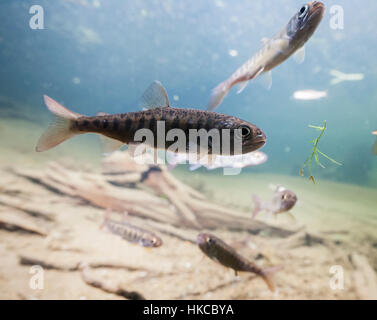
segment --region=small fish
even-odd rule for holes
[[[176,143],[174,139],[167,139],[167,135],[171,129],[181,129],[184,133],[188,146],[190,142],[189,129],[199,130],[204,128],[207,132],[213,129],[217,129],[221,138],[224,130],[230,131],[230,154],[234,154],[234,137],[238,137],[242,144],[242,153],[247,153],[258,149],[266,143],[266,137],[262,130],[250,123],[235,117],[208,111],[189,109],[181,109],[171,107],[165,90],[159,82],[155,81],[144,93],[140,107],[148,110],[111,115],[105,114],[89,117],[75,113],[67,109],[49,97],[44,95],[44,100],[50,112],[56,116],[55,122],[52,123],[38,141],[36,148],[38,152],[45,151],[76,135],[87,133],[96,133],[112,139],[112,152],[124,144],[138,145],[144,142],[135,141],[135,133],[140,129],[149,129],[153,134],[153,140],[150,147],[155,148],[159,147],[162,142],[165,149]],[[211,155],[212,150],[220,150],[220,154],[228,154],[220,142],[220,148],[214,148],[209,138],[207,149]],[[157,121],[162,121],[165,125],[165,131],[162,135],[163,141],[159,141],[159,133]],[[198,143],[198,151],[203,147]]]
[[[329,74],[333,76],[333,79],[331,79],[330,84],[333,85],[346,81],[360,81],[364,79],[364,74],[361,73],[349,74],[344,73],[337,70],[332,69]]]
[[[162,244],[162,240],[158,236],[151,232],[138,227],[124,221],[122,222],[111,220],[108,213],[105,214],[105,219],[103,223],[103,227],[112,233],[119,236],[123,239],[129,242],[138,244],[144,247],[160,247]]]
[[[255,206],[252,215],[252,219],[254,219],[258,213],[262,211],[266,211],[268,216],[271,214],[278,215],[276,214],[287,212],[294,207],[297,201],[297,197],[295,193],[291,191],[278,186],[275,191],[274,195],[271,201],[264,203],[262,203],[261,199],[257,195],[253,195],[253,198]]]
[[[327,97],[327,91],[306,90],[301,90],[299,91],[295,91],[293,95],[293,98],[297,100],[316,100]]]
[[[376,137],[376,142],[374,143],[372,151],[374,155],[377,155],[377,139]],[[377,136],[377,130],[375,131],[373,131],[372,134]]]
[[[202,164],[208,170],[213,170],[219,168],[234,168],[241,169],[246,167],[257,166],[266,162],[268,158],[266,154],[260,151],[256,151],[241,155],[228,156],[224,156],[218,155],[216,156],[214,161],[207,164]],[[194,164],[190,166],[190,170],[193,171],[197,169],[201,166],[200,164]]]
[[[211,234],[202,233],[197,236],[197,244],[202,252],[208,257],[226,267],[233,269],[237,275],[237,271],[244,272],[249,272],[254,273],[261,277],[266,283],[268,287],[271,291],[275,291],[275,286],[273,282],[269,276],[269,272],[259,267],[255,264],[237,253],[234,248],[233,248],[217,237]]]
[[[312,1],[303,6],[291,19],[285,28],[278,33],[273,39],[263,39],[263,47],[250,59],[226,80],[218,85],[213,91],[209,102],[206,109],[213,111],[223,100],[233,86],[237,84],[240,85],[238,93],[242,92],[249,80],[256,78],[262,74],[267,73],[269,85],[271,87],[271,76],[270,71],[283,62],[296,52],[297,59],[301,63],[305,56],[304,45],[312,35],[317,28],[323,17],[325,10],[324,4],[318,1]]]

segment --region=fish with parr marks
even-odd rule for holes
[[[133,225],[127,222],[123,221],[121,222],[110,219],[110,213],[106,212],[104,221],[101,227],[129,242],[138,244],[141,246],[151,248],[156,247],[160,247],[162,244],[162,240],[158,236],[153,233],[149,231]]]
[[[78,114],[67,109],[48,96],[44,96],[44,100],[48,109],[56,118],[39,140],[36,147],[36,151],[41,152],[52,148],[74,136],[86,133],[97,133],[110,139],[113,151],[124,144],[138,145],[144,142],[136,139],[135,135],[141,129],[148,129],[154,137],[148,146],[157,149],[167,149],[177,142],[173,139],[167,138],[171,129],[180,129],[186,139],[182,151],[187,153],[189,144],[197,145],[197,150],[202,150],[203,145],[209,154],[239,154],[248,153],[262,147],[266,141],[266,137],[263,131],[254,125],[248,122],[235,117],[208,111],[170,107],[166,91],[159,82],[155,80],[143,95],[141,105],[142,111],[111,115],[102,113],[96,116],[89,117]],[[192,131],[199,132],[207,132],[208,136],[213,129],[218,133],[219,141],[207,138],[207,142],[202,142],[201,139],[191,138]],[[159,123],[164,125],[162,140],[159,132]],[[229,137],[229,147],[225,148],[226,143],[224,131]],[[241,148],[235,148],[237,138],[240,143]]]

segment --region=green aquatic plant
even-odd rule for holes
[[[324,122],[324,126],[323,127],[310,125],[308,127],[321,131],[320,132],[319,136],[315,139],[308,142],[313,143],[312,153],[311,154],[305,161],[303,165],[300,170],[300,176],[304,176],[304,168],[308,166],[309,173],[310,175],[309,180],[311,180],[315,185],[315,180],[312,172],[311,167],[313,160],[313,158],[319,167],[324,168],[326,167],[319,161],[319,155],[321,155],[333,163],[337,165],[343,165],[322,152],[318,149],[318,144],[326,129],[327,125],[326,119]]]

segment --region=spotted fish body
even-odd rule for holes
[[[111,138],[122,142],[126,144],[137,144],[138,142],[134,140],[135,134],[139,129],[148,129],[153,132],[154,140],[154,148],[158,148],[157,139],[157,122],[162,120],[165,124],[165,128],[166,132],[172,129],[180,129],[184,131],[188,142],[189,138],[189,130],[192,129],[198,130],[203,129],[209,132],[210,130],[215,129],[219,130],[220,134],[220,146],[222,145],[221,141],[222,135],[221,133],[223,129],[237,129],[242,125],[251,126],[251,124],[231,116],[201,110],[189,109],[184,109],[169,107],[163,107],[137,112],[132,112],[121,114],[90,117],[80,117],[72,123],[72,129],[84,133],[99,133]],[[254,126],[252,126],[256,136],[263,138],[263,134],[261,130]],[[166,147],[172,145],[175,141],[166,141]],[[199,145],[200,141],[194,141]],[[230,133],[232,139],[232,130]],[[211,148],[208,145],[210,153]]]
[[[268,72],[283,62],[298,50],[302,48],[315,31],[322,19],[325,9],[324,4],[318,1],[312,1],[305,5],[293,16],[285,27],[271,39],[264,40],[262,48],[252,57],[238,69],[226,80],[218,85],[213,91],[209,102],[207,106],[208,110],[214,110],[223,100],[231,88],[236,84],[240,85],[239,93],[244,89],[248,81],[257,77],[264,73]],[[305,52],[302,49],[301,54]]]
[[[219,238],[211,234],[202,233],[197,236],[197,243],[200,249],[205,255],[221,264],[226,267],[233,269],[237,273],[238,271],[243,272],[250,272],[262,277],[271,291],[275,291],[275,287],[272,281],[269,277],[267,272],[239,254],[234,249]]]
[[[45,102],[49,110],[57,116],[57,121],[50,126],[40,139],[36,147],[36,151],[45,151],[76,135],[86,133],[97,133],[117,141],[121,144],[137,144],[142,142],[134,140],[136,132],[141,129],[149,129],[153,134],[153,148],[159,148],[158,139],[160,139],[159,131],[166,135],[162,137],[164,143],[163,148],[169,148],[175,141],[167,141],[166,137],[171,129],[179,129],[184,132],[187,146],[192,142],[200,147],[200,140],[190,142],[190,129],[198,130],[203,129],[209,134],[212,129],[218,129],[220,146],[214,150],[209,138],[207,148],[209,153],[215,150],[221,154],[227,154],[222,142],[223,131],[228,130],[230,137],[230,154],[233,154],[235,135],[239,136],[242,143],[242,153],[247,153],[256,150],[265,144],[266,136],[258,127],[248,122],[235,117],[208,111],[170,107],[166,92],[159,82],[154,82],[143,95],[143,103],[148,109],[142,111],[111,115],[105,114],[89,117],[77,114],[67,109],[49,97],[45,96]],[[160,126],[165,126],[164,131]]]
[[[143,229],[135,226],[126,222],[120,222],[116,221],[106,218],[104,222],[104,227],[110,231],[110,232],[119,236],[123,239],[129,242],[138,244],[144,247],[158,247],[162,245],[162,240],[158,236],[153,233]]]

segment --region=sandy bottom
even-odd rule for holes
[[[121,299],[116,295],[90,286],[82,280],[82,269],[77,268],[78,264],[97,263],[97,267],[87,270],[87,276],[140,293],[147,299],[377,299],[377,282],[375,272],[377,268],[377,190],[325,181],[320,181],[315,185],[305,179],[298,177],[246,173],[236,176],[191,172],[179,167],[174,173],[180,180],[204,193],[210,201],[244,212],[249,217],[252,203],[251,194],[255,193],[267,201],[272,195],[270,184],[279,184],[296,192],[299,200],[291,212],[296,220],[284,215],[269,219],[268,223],[275,225],[302,228],[329,240],[332,244],[323,243],[296,245],[289,239],[222,230],[215,231],[217,235],[236,247],[244,255],[252,259],[262,256],[257,262],[264,265],[278,265],[284,268],[273,276],[278,290],[272,294],[260,279],[245,273],[235,277],[233,271],[226,269],[205,257],[195,245],[166,235],[162,236],[165,245],[157,249],[148,249],[128,243],[119,238],[100,229],[104,211],[69,197],[58,195],[41,186],[11,174],[9,168],[24,167],[39,170],[49,161],[58,160],[62,163],[83,165],[97,172],[101,158],[96,138],[80,137],[46,153],[36,154],[33,150],[42,128],[27,121],[11,120],[0,123],[0,196],[6,195],[49,212],[55,217],[53,222],[43,220],[0,203],[0,218],[12,216],[44,230],[47,236],[18,232],[0,228],[0,299]],[[29,266],[20,264],[20,256],[32,257],[56,266],[44,269],[44,289],[30,289],[30,282],[33,275]],[[330,289],[330,283],[333,276],[329,270],[335,265],[343,267],[344,288]],[[264,220],[263,214],[258,218]]]

